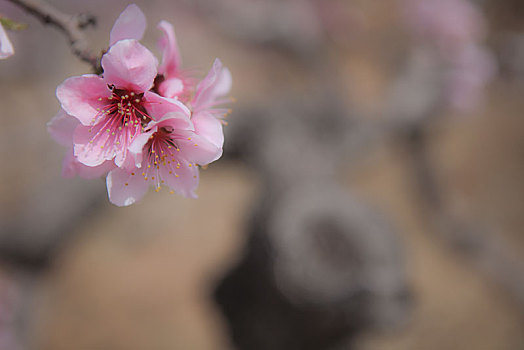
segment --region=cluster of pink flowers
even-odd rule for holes
[[[139,42],[146,28],[146,17],[135,4],[128,6],[117,19],[111,31],[109,50],[103,56],[101,62],[103,72],[102,76],[91,74],[68,78],[57,88],[56,95],[61,104],[61,111],[48,123],[48,129],[55,141],[69,148],[63,163],[62,176],[69,177],[77,175],[86,178],[94,178],[107,174],[106,182],[110,201],[117,206],[130,205],[142,197],[151,185],[158,191],[165,185],[175,193],[194,198],[199,179],[199,166],[207,165],[221,157],[224,139],[222,126],[224,117],[229,110],[218,107],[230,100],[223,97],[229,93],[232,81],[230,72],[216,59],[210,71],[204,79],[197,84],[181,69],[181,59],[172,25],[162,20],[158,26],[162,34],[159,44],[163,56],[160,65],[152,53]]]
[[[484,88],[492,78],[496,70],[495,60],[490,52],[483,44],[487,31],[484,17],[478,6],[469,0],[405,0],[408,23],[420,42],[435,49],[439,58],[443,61],[446,67],[444,92],[447,103],[453,108],[462,111],[469,111],[475,109],[482,99]]]

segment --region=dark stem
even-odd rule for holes
[[[102,72],[100,62],[100,58],[89,50],[88,40],[84,34],[83,30],[88,27],[96,24],[96,18],[91,15],[82,14],[78,15],[72,15],[62,12],[46,2],[39,0],[7,0],[25,10],[28,13],[36,17],[45,24],[54,26],[64,33],[67,37],[74,55],[92,66],[94,72],[99,74]]]

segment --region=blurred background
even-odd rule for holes
[[[29,25],[28,29],[9,33],[17,54],[0,62],[0,163],[0,350],[45,349],[460,349],[524,349],[524,4],[519,0],[215,0],[137,1],[149,21],[144,44],[158,54],[156,25],[162,18],[174,24],[185,67],[202,78],[218,56],[233,74],[233,112],[228,118],[224,158],[202,171],[197,201],[152,191],[140,202],[128,208],[113,207],[106,198],[105,180],[61,179],[61,160],[66,151],[49,137],[45,125],[60,108],[54,90],[67,77],[88,73],[90,68],[72,55],[62,32],[44,25],[5,0],[0,0],[0,14]],[[97,27],[85,30],[95,53],[107,48],[110,28],[128,2],[52,0],[51,4],[69,14],[90,13],[97,17]]]

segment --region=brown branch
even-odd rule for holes
[[[72,15],[62,12],[46,2],[39,0],[7,0],[25,10],[28,13],[34,16],[44,23],[54,26],[64,33],[67,37],[74,55],[92,66],[93,70],[97,73],[101,73],[100,58],[89,50],[88,41],[83,32],[86,27],[96,24],[96,18],[91,15]]]
[[[480,271],[503,287],[524,309],[524,263],[518,256],[517,252],[502,239],[492,232],[481,223],[474,223],[459,217],[449,209],[444,196],[444,191],[436,176],[436,172],[430,158],[428,146],[428,137],[424,124],[420,123],[412,128],[404,137],[411,155],[411,160],[418,193],[424,204],[423,212],[430,226],[437,235],[453,249],[463,254]]]

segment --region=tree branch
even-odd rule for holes
[[[92,53],[89,49],[88,41],[83,32],[86,27],[96,24],[96,18],[91,15],[82,14],[78,15],[72,15],[62,12],[46,2],[39,0],[7,0],[25,10],[28,13],[34,16],[44,23],[54,26],[64,33],[67,37],[74,55],[92,66],[94,72],[101,73],[100,57]]]
[[[436,176],[436,172],[432,164],[428,148],[428,138],[423,122],[413,127],[405,137],[406,142],[411,155],[414,177],[417,184],[417,192],[425,203],[424,213],[429,224],[444,242],[467,257],[473,265],[477,267],[480,271],[503,287],[512,295],[522,308],[524,308],[524,262],[519,258],[518,253],[494,232],[490,232],[482,223],[473,223],[459,217],[448,208],[444,195],[444,190],[441,186]]]

